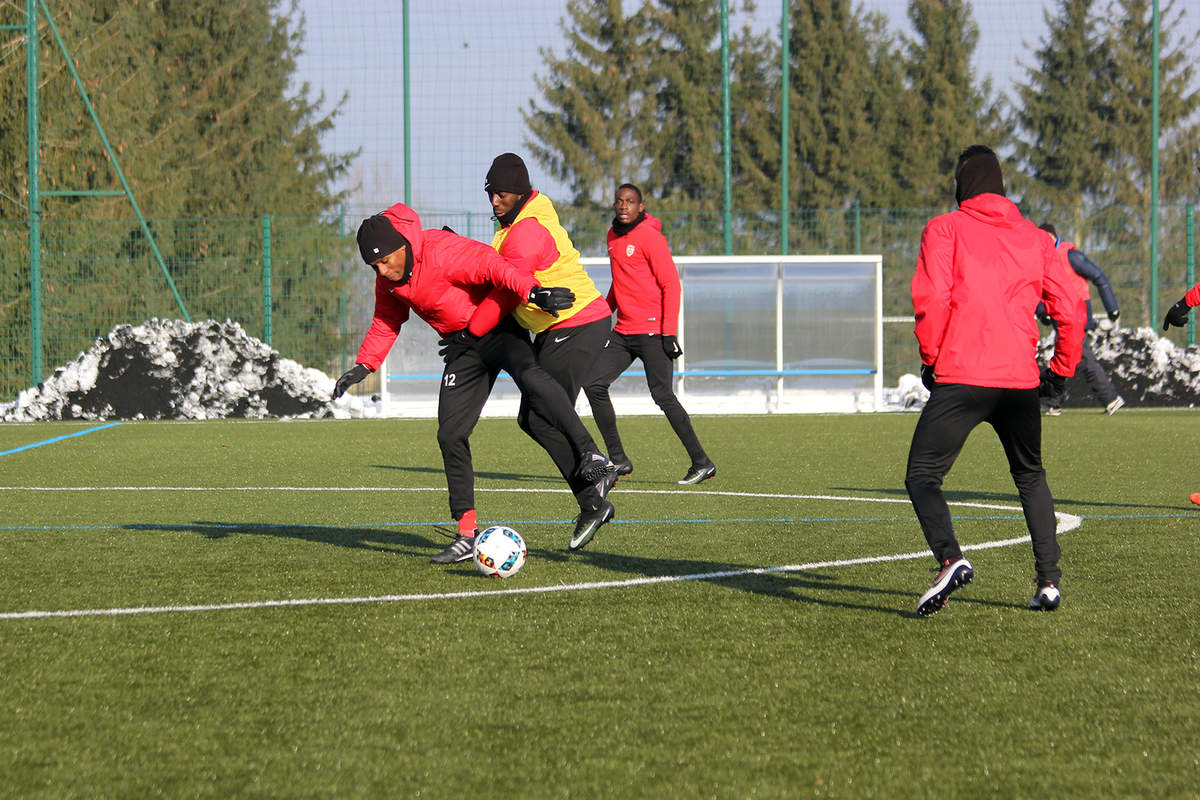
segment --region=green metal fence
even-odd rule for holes
[[[359,262],[353,235],[358,215],[328,219],[276,217],[147,221],[191,319],[232,319],[287,357],[335,376],[349,364],[371,315],[371,273]],[[10,400],[72,359],[117,325],[180,316],[179,306],[136,219],[92,220],[47,218],[42,220],[41,342],[32,335],[33,298],[31,294],[27,224],[0,223],[0,400]],[[916,371],[909,287],[923,225],[939,209],[797,210],[789,215],[787,250],[793,254],[882,254],[884,277],[884,335],[884,380],[891,386],[902,373]],[[1123,326],[1159,326],[1149,315],[1153,287],[1149,265],[1148,209],[1125,208],[1096,210],[1069,208],[1027,213],[1035,222],[1050,221],[1108,274],[1121,304]],[[1165,308],[1195,281],[1195,214],[1191,205],[1161,208],[1158,293]],[[662,213],[663,227],[676,255],[710,255],[725,250],[722,211]],[[782,248],[777,212],[742,212],[732,218],[734,254],[779,253]],[[565,208],[561,215],[583,255],[604,256],[608,212]],[[481,240],[490,240],[491,222],[481,213],[437,212],[423,215],[425,227],[447,226]],[[1179,344],[1195,344],[1195,326],[1168,334]],[[41,347],[43,374],[33,375],[34,350]]]

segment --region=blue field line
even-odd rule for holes
[[[39,442],[0,452],[0,456],[4,456],[24,451],[76,437],[85,435],[117,426],[124,423],[118,422],[113,422],[107,424],[81,431],[56,437]]]

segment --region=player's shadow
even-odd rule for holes
[[[453,535],[442,534],[436,528],[423,531],[364,527],[248,523],[202,520],[183,523],[139,523],[120,526],[122,530],[177,532],[193,533],[215,540],[237,535],[251,535],[268,536],[399,555],[426,558],[440,550],[453,539]]]
[[[746,592],[797,602],[827,607],[876,612],[907,618],[919,618],[914,609],[918,594],[911,590],[892,589],[841,582],[829,573],[813,570],[789,572],[761,571],[761,567],[697,560],[648,558],[586,550],[569,556],[570,560],[580,560],[592,566],[637,577],[701,581]],[[954,601],[1003,608],[1023,608],[1022,605],[958,596]],[[885,604],[888,599],[896,599],[898,604]]]
[[[1056,510],[1081,507],[1096,508],[1117,508],[1167,510],[1179,511],[1180,505],[1157,505],[1070,499],[1055,495],[1054,500]],[[944,490],[945,499],[950,502],[981,502],[1019,505],[1020,501],[1017,493],[976,491],[958,490]],[[860,493],[870,493],[908,498],[907,490],[902,487],[864,487],[835,486],[827,487],[829,491]]]
[[[560,482],[562,479],[560,475],[515,473],[511,472],[497,472],[475,471],[475,478],[492,479],[519,482]],[[373,468],[384,470],[390,470],[421,474],[444,476],[444,469],[428,467],[375,464]]]

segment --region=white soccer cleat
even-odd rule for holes
[[[925,617],[937,613],[945,606],[952,592],[973,581],[973,566],[964,558],[946,560],[941,567],[931,587],[919,599],[916,612],[919,616]]]
[[[1038,588],[1030,601],[1029,606],[1030,610],[1048,611],[1052,611],[1057,609],[1060,603],[1061,595],[1060,591],[1056,584],[1047,582],[1039,582]]]

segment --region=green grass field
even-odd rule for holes
[[[618,515],[581,554],[565,550],[575,509],[546,457],[508,420],[484,420],[474,436],[480,521],[512,523],[530,544],[525,570],[507,582],[485,579],[468,563],[436,568],[427,558],[446,544],[447,504],[432,420],[169,423],[0,424],[0,775],[0,797],[692,797],[1002,798],[1200,797],[1199,509],[1187,501],[1200,487],[1200,428],[1193,410],[1125,410],[1111,419],[1088,409],[1044,420],[1046,461],[1059,512],[1080,519],[1063,537],[1063,605],[1052,615],[1027,611],[1034,575],[1028,541],[970,551],[977,578],[932,619],[913,614],[933,565],[902,485],[914,414],[698,418],[696,427],[720,472],[700,487],[678,487],[687,460],[662,417],[629,418],[621,424],[636,471],[612,492]],[[977,430],[945,484],[963,543],[980,544],[1020,538],[1026,531],[999,444],[985,426]]]

